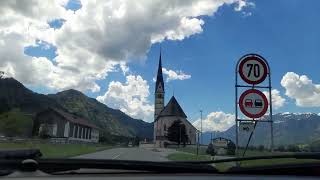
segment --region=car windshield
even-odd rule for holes
[[[11,157],[21,149],[42,154],[41,159],[58,158],[92,160],[119,160],[161,162],[190,161],[206,161],[255,156],[282,155],[320,151],[320,83],[319,68],[320,26],[317,22],[320,17],[320,1],[270,0],[266,1],[250,0],[122,0],[42,0],[22,1],[0,0],[0,159]],[[240,165],[250,166],[315,162],[311,160],[287,158],[244,162]],[[223,168],[239,165],[229,161]],[[17,158],[31,158],[20,154]]]

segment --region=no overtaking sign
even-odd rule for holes
[[[268,108],[268,101],[266,97],[261,91],[254,89],[250,89],[246,91],[240,96],[239,103],[239,105],[241,112],[245,115],[250,118],[259,118],[261,117],[267,112]]]

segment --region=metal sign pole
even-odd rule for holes
[[[273,129],[273,118],[272,103],[272,88],[271,84],[272,86],[271,79],[271,73],[270,68],[268,62],[266,62],[269,70],[268,74],[269,76],[269,106],[270,110],[269,108],[270,115],[269,115],[271,123],[270,125],[271,135],[271,152],[273,152],[274,148],[274,144]]]
[[[254,122],[254,127],[252,132],[251,132],[247,143],[244,151],[242,156],[244,157],[247,150],[250,142],[255,129],[257,124],[257,121]]]
[[[238,61],[235,71],[235,116],[236,132],[236,156],[237,158],[239,154],[238,151],[238,145],[239,147],[238,140],[238,67],[239,61]]]
[[[271,151],[273,151],[274,147],[273,127],[273,123],[272,100],[272,93],[271,95],[272,88],[271,83],[272,85],[271,78],[270,67],[268,63],[264,58],[259,55],[255,54],[248,54],[242,57],[241,57],[237,63],[235,73],[235,112],[236,134],[236,156],[239,157],[239,123],[240,123],[245,120],[239,118],[238,110],[238,106],[239,104],[244,102],[238,102],[238,88],[242,88],[261,89],[265,88],[268,89],[269,93],[269,104],[266,106],[269,106],[269,120],[262,120],[258,122],[262,122],[267,122],[272,124],[270,124],[271,136]],[[256,60],[260,66],[264,66],[264,72],[268,72],[259,80],[255,81],[248,78],[243,74],[244,70],[242,69],[244,66],[245,62],[248,62],[249,58],[251,60]],[[254,127],[252,132],[251,133],[247,143],[246,148],[244,151],[243,156],[244,156],[248,147],[253,134],[257,125],[258,121],[253,118],[254,117],[253,115],[248,116],[245,112],[246,116],[247,116],[252,118],[253,119],[246,119],[245,121],[254,122]],[[268,77],[268,86],[255,86],[258,84],[262,82],[263,82],[262,78],[266,78],[267,75]],[[244,81],[251,85],[239,85],[238,82],[238,78],[239,74]],[[246,65],[252,69],[253,65],[252,64]],[[266,97],[264,97],[265,99],[265,103],[268,103],[266,99]],[[242,107],[244,106],[240,107],[241,111],[243,111]],[[256,117],[260,117],[262,116],[258,116]],[[238,67],[241,66],[240,68]],[[259,72],[262,70],[258,71]],[[265,111],[266,113],[266,108]]]

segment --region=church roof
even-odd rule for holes
[[[160,83],[161,85],[161,86],[164,92],[164,84],[162,70],[162,64],[161,55],[161,51],[160,53],[159,62],[157,76],[155,90],[156,92],[159,85]]]
[[[161,112],[158,117],[165,116],[175,116],[180,117],[187,118],[187,117],[183,110],[173,95],[170,100],[163,110]]]

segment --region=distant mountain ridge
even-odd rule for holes
[[[82,93],[78,91],[74,90],[66,90],[68,91],[63,91],[56,94],[51,94],[47,96],[54,99],[57,101],[57,102],[70,112],[81,116],[91,120],[91,122],[102,128],[107,130],[110,133],[115,135],[134,136],[144,137],[148,138],[152,138],[153,134],[153,124],[145,122],[144,121],[132,118],[119,110],[117,110],[110,108],[93,98],[89,98]]]
[[[274,125],[274,145],[306,144],[320,139],[320,115],[313,113],[280,113],[273,115]],[[269,123],[258,123],[250,144],[251,145],[263,145],[267,146],[270,145],[270,130]],[[235,125],[223,132],[216,132],[212,133],[214,137],[223,137],[228,138],[235,141]],[[244,146],[248,139],[248,135],[244,134],[240,134],[239,144]],[[211,137],[211,132],[206,132],[203,136],[203,142],[208,144]],[[267,115],[263,118],[269,118]]]
[[[14,108],[18,108],[22,111],[34,115],[39,112],[50,107],[58,108],[85,118],[102,129],[102,130],[108,134],[133,137],[138,136],[142,138],[153,138],[153,124],[145,122],[144,121],[132,118],[119,110],[112,109],[92,98],[90,98],[78,91],[74,90],[68,90],[53,94],[48,95],[38,94],[28,89],[20,82],[12,78],[0,78],[0,112],[4,112]]]
[[[55,100],[45,95],[35,93],[25,87],[23,84],[12,78],[0,78],[0,111],[3,111],[9,108],[10,109],[15,107],[19,107],[22,111],[29,113],[33,113],[38,112],[51,106],[53,107],[62,108],[62,106],[58,104]]]

